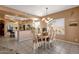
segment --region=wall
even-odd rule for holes
[[[56,19],[61,18],[65,18],[65,35],[63,36],[58,36],[56,37],[63,40],[72,41],[70,42],[75,42],[79,43],[79,7],[75,7],[75,8],[70,9],[59,12],[45,16],[43,17],[48,17]],[[78,26],[70,26],[68,25],[72,22],[78,22]],[[45,25],[45,24],[44,23],[44,25]]]

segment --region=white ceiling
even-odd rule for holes
[[[78,6],[76,5],[6,5],[6,7],[7,7],[19,10],[20,11],[31,14],[37,16],[45,16],[46,14],[46,9],[44,8],[48,8],[47,14],[48,13],[49,14],[57,12],[71,8]]]

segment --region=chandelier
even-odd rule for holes
[[[41,19],[43,20],[41,21],[45,21],[43,22],[47,23],[54,18],[46,17]],[[48,7],[46,8],[45,9],[46,13],[45,11],[46,14],[44,15],[48,15]]]

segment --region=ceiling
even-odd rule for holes
[[[48,8],[47,13],[47,15],[53,13],[54,13],[65,10],[71,8],[78,6],[76,5],[4,5],[7,7],[15,9],[23,12],[37,16],[45,16],[46,14],[46,8]]]

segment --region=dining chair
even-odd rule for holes
[[[38,48],[41,47],[42,43],[41,42],[41,37],[37,36],[38,35],[34,33],[36,32],[32,30],[33,36],[33,48],[34,54],[37,50],[38,52]]]
[[[36,31],[32,30],[33,38],[33,48],[34,50],[38,48],[37,43],[38,43],[37,40],[37,35],[36,37],[35,32]]]
[[[46,40],[48,47],[48,48],[52,47],[52,45],[54,37],[54,32],[55,34],[53,27],[50,27],[48,33],[48,38]]]

